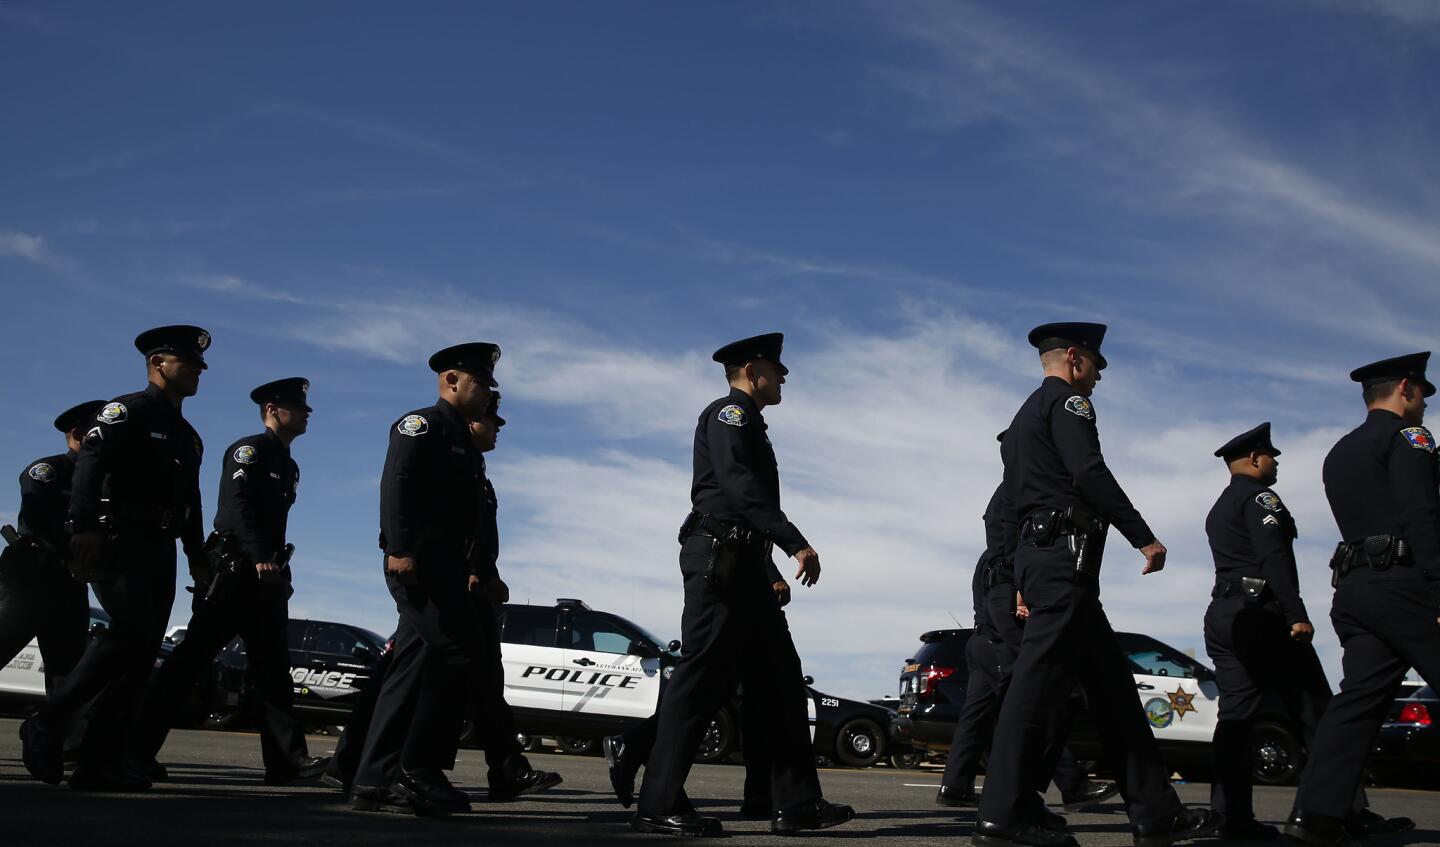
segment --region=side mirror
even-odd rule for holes
[[[681,649],[682,645],[681,641],[677,640],[673,640],[668,643],[666,650],[669,652],[676,652]]]
[[[637,656],[643,658],[658,658],[659,652],[654,646],[646,642],[637,639],[630,642],[627,651],[627,655]]]
[[[814,681],[813,676],[805,675],[803,681],[805,685],[813,685]]]

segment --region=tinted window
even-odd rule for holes
[[[572,615],[569,638],[569,649],[626,655],[632,640],[638,640],[640,634],[632,629],[607,616],[586,612],[577,612]]]
[[[963,667],[965,663],[965,646],[972,632],[971,630],[962,630],[954,633],[940,640],[922,644],[914,656],[914,663],[925,665],[931,664],[946,667]]]
[[[518,606],[508,606],[504,610],[502,624],[502,641],[506,643],[546,647],[556,647],[556,612],[552,609]]]
[[[334,624],[312,623],[310,649],[316,652],[338,655],[353,656],[356,647],[369,648],[368,644],[347,627]]]
[[[1134,673],[1168,677],[1195,678],[1200,667],[1199,663],[1182,653],[1147,636],[1125,634],[1120,637],[1121,646],[1126,652]]]
[[[307,625],[306,621],[289,620],[287,627],[287,645],[290,650],[299,650],[304,649],[304,638]]]

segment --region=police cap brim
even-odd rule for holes
[[[53,426],[62,433],[68,433],[73,429],[82,427],[91,420],[96,417],[107,404],[105,400],[93,400],[78,404],[63,412],[54,419]]]

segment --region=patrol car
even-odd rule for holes
[[[1190,779],[1204,780],[1210,777],[1211,743],[1216,725],[1219,690],[1212,669],[1168,645],[1144,634],[1116,633],[1130,663],[1140,704],[1168,763]],[[974,630],[954,629],[927,632],[920,637],[923,646],[907,663],[900,677],[901,704],[893,726],[894,734],[929,752],[947,751],[963,701],[968,671],[963,650]],[[1259,714],[1252,738],[1254,778],[1258,784],[1289,784],[1295,781],[1306,760],[1298,728],[1277,704],[1266,703]],[[1070,737],[1070,748],[1080,759],[1099,759],[1101,753],[1097,734],[1082,712]],[[1067,708],[1069,692],[1056,699],[1055,708]]]

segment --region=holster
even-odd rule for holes
[[[1242,577],[1240,581],[1241,591],[1246,598],[1253,601],[1261,600],[1265,594],[1268,584],[1266,579],[1258,577]]]
[[[998,584],[1014,583],[1015,579],[1013,563],[1006,561],[1003,556],[996,556],[987,563],[983,576],[983,586],[986,591]]]
[[[744,580],[749,569],[758,567],[769,554],[770,542],[762,533],[741,525],[732,525],[709,516],[692,511],[682,524],[678,538],[683,545],[692,534],[712,538],[711,550],[705,573],[705,580],[712,592],[722,597],[729,596]]]
[[[227,601],[234,593],[248,570],[251,578],[255,578],[253,570],[254,563],[248,561],[238,542],[230,536],[215,531],[207,539],[203,548],[204,560],[208,566],[204,574],[194,573],[195,592],[204,603],[219,604]]]
[[[1394,566],[1407,566],[1413,563],[1408,545],[1401,537],[1383,534],[1366,537],[1356,542],[1341,542],[1332,556],[1330,566],[1332,570],[1332,587],[1337,587],[1347,574],[1360,567],[1366,567],[1383,572]]]
[[[1066,536],[1068,551],[1075,561],[1075,572],[1094,577],[1099,577],[1100,565],[1099,560],[1108,526],[1107,522],[1095,517],[1072,505],[1064,508],[1042,508],[1031,512],[1022,523],[1020,534],[1022,539],[1028,541],[1037,547],[1051,546],[1060,536]]]

